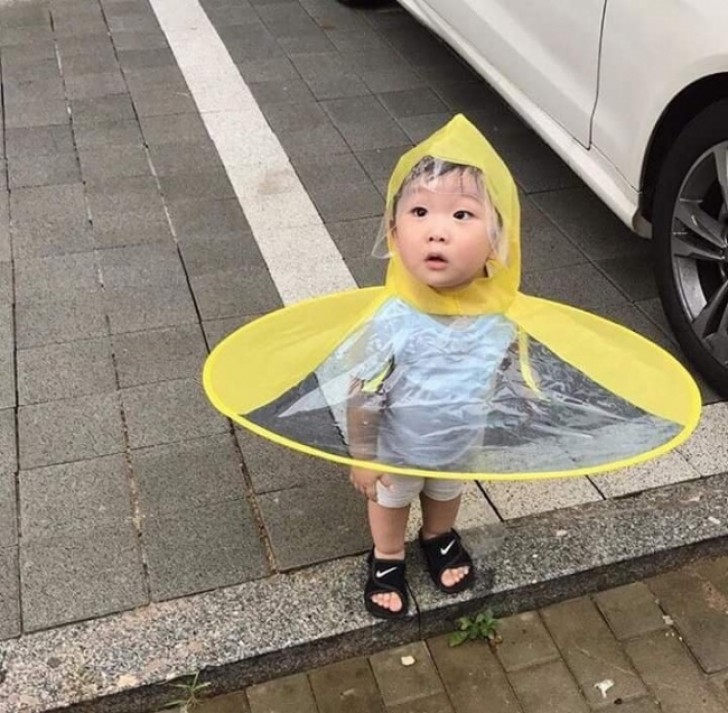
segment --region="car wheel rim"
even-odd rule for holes
[[[672,264],[679,296],[682,306],[695,334],[707,350],[723,365],[728,365],[728,140],[714,146],[697,159],[685,176],[674,207],[671,240]]]

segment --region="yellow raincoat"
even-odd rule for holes
[[[487,275],[456,291],[439,292],[413,279],[392,250],[385,285],[321,297],[278,310],[238,329],[211,352],[203,373],[205,391],[216,408],[237,423],[280,444],[332,461],[402,474],[490,480],[508,480],[582,475],[633,465],[665,453],[682,443],[698,424],[701,400],[693,378],[670,354],[632,331],[584,311],[520,293],[520,213],[517,190],[509,170],[481,134],[463,116],[459,116],[401,158],[390,180],[386,208],[390,214],[394,198],[411,170],[425,156],[474,167],[482,171],[490,198],[501,217],[508,253],[507,263],[490,266]],[[513,327],[513,337],[496,369],[483,369],[482,403],[459,406],[457,392],[448,393],[448,412],[478,423],[468,432],[477,434],[464,452],[444,463],[425,455],[427,445],[454,440],[452,425],[438,433],[436,410],[426,402],[396,403],[399,353],[416,346],[418,334],[407,334],[409,320],[395,325],[391,344],[377,347],[392,353],[365,379],[365,391],[378,392],[375,409],[406,408],[410,418],[422,432],[413,435],[412,444],[422,443],[394,457],[389,448],[364,461],[353,458],[348,441],[347,412],[352,380],[362,378],[362,360],[372,359],[372,326],[394,303],[448,326],[448,319],[499,315]]]

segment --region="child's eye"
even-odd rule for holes
[[[426,216],[428,212],[426,208],[419,206],[412,208],[411,213],[415,216],[421,218]]]
[[[467,220],[475,216],[473,213],[467,210],[458,210],[452,215],[458,220]]]

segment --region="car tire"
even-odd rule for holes
[[[716,102],[701,112],[683,128],[666,156],[656,183],[652,215],[655,275],[662,304],[679,343],[689,360],[721,395],[728,396],[728,220],[728,99]]]

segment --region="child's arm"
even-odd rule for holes
[[[383,404],[383,397],[377,392],[372,393],[367,390],[367,385],[358,379],[351,383],[347,405],[347,425],[349,450],[352,458],[359,460],[372,460],[376,458],[380,410]],[[385,474],[358,466],[352,466],[350,474],[350,480],[355,489],[372,501],[376,501],[376,483]]]

